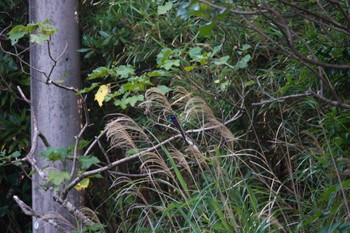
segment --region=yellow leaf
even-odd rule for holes
[[[109,93],[110,85],[111,84],[106,84],[108,85],[101,85],[98,90],[96,94],[95,95],[95,100],[97,100],[100,107],[102,106],[105,96]]]
[[[79,191],[88,187],[89,183],[89,178],[86,178],[81,181],[75,186],[74,187],[75,189]]]

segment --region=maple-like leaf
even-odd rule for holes
[[[106,84],[108,85],[101,85],[98,90],[96,94],[95,95],[95,101],[96,99],[100,107],[102,106],[105,96],[109,93],[110,85],[111,84]]]

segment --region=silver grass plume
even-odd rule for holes
[[[134,149],[139,149],[144,146],[150,143],[148,136],[143,132],[142,128],[137,125],[132,119],[124,115],[120,115],[120,116],[110,122],[105,126],[107,139],[110,141],[110,148],[118,148],[127,150]]]

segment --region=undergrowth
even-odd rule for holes
[[[113,216],[121,221],[114,228],[119,232],[297,232],[345,232],[350,229],[346,218],[349,214],[347,200],[350,183],[344,171],[347,167],[344,159],[339,159],[339,155],[332,154],[335,145],[331,145],[327,125],[321,122],[321,111],[316,103],[309,109],[316,113],[309,121],[313,126],[313,131],[304,130],[289,118],[282,118],[278,128],[273,129],[274,137],[269,139],[271,150],[260,151],[256,145],[251,148],[240,149],[244,135],[233,135],[224,123],[218,121],[203,98],[193,95],[182,88],[174,88],[173,98],[164,96],[161,92],[154,88],[147,91],[145,101],[140,106],[145,109],[148,118],[152,123],[153,128],[159,128],[163,134],[168,135],[167,140],[161,141],[151,133],[153,129],[148,125],[147,130],[136,124],[131,118],[120,116],[111,121],[106,127],[112,147],[123,148],[126,155],[130,155],[139,151],[150,150],[135,163],[139,165],[138,175],[123,174],[111,175],[113,182],[110,188],[111,194],[108,199],[114,203]],[[187,144],[165,116],[175,113],[186,133]],[[280,108],[280,114],[286,115]],[[293,120],[298,115],[294,112]]]

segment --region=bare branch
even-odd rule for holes
[[[290,6],[302,12],[304,12],[307,14],[301,14],[299,15],[309,20],[319,24],[331,26],[336,30],[340,31],[347,34],[350,34],[348,28],[333,19],[318,1],[318,5],[321,10],[325,13],[325,16],[320,15],[309,9],[306,9],[302,7],[298,6],[298,4],[294,2],[287,2],[283,0],[279,0],[285,5]],[[313,16],[313,18],[311,17],[309,16]]]
[[[22,63],[32,69],[38,72],[43,75],[46,79],[45,83],[49,85],[51,84],[57,87],[76,93],[78,93],[79,90],[73,87],[66,86],[52,80],[51,77],[54,70],[57,65],[58,60],[62,57],[66,50],[68,46],[66,43],[65,47],[62,52],[57,58],[53,58],[50,48],[50,40],[48,40],[47,43],[49,56],[53,63],[48,73],[33,66],[23,59],[21,58],[20,54],[25,52],[31,49],[34,46],[31,46],[19,53],[18,54],[16,49],[16,53],[13,53],[5,50],[2,46],[1,41],[0,42],[0,48],[3,52],[7,54],[15,57],[18,58],[21,64],[22,69],[24,73],[28,73],[23,70]],[[42,80],[37,80],[40,81]]]
[[[325,103],[330,105],[340,107],[346,109],[350,109],[350,104],[347,104],[339,101],[335,101],[328,99],[322,95],[319,94],[314,92],[311,92],[312,96],[313,96]]]
[[[53,63],[49,72],[47,75],[45,75],[47,79],[46,82],[47,84],[52,83],[51,76],[54,70],[57,65],[58,60],[62,57],[66,50],[68,46],[67,42],[62,52],[57,58],[53,58],[51,51],[50,43],[51,39],[51,35],[49,38],[49,40],[47,40],[47,47],[48,55],[51,60]],[[66,89],[65,87],[64,89]]]
[[[45,172],[39,167],[38,166],[34,157],[35,150],[36,150],[40,133],[37,126],[37,121],[35,111],[29,99],[25,96],[23,92],[19,86],[17,86],[17,88],[20,93],[20,94],[25,101],[26,102],[31,106],[32,116],[32,127],[33,133],[32,137],[31,148],[27,155],[24,158],[24,160],[30,163],[33,168],[37,171],[40,177],[45,178],[46,178]]]
[[[73,204],[66,199],[65,198],[63,199],[56,194],[54,196],[54,200],[58,203],[60,204],[67,210],[76,217],[85,225],[93,225],[95,222],[88,217],[84,214],[83,214],[81,210],[77,209]]]
[[[21,200],[20,200],[18,196],[14,195],[13,198],[14,200],[21,209],[23,213],[29,216],[38,218],[43,220],[54,226],[55,228],[61,232],[64,232],[64,230],[60,225],[60,224],[56,222],[53,218],[45,218],[41,215],[37,213],[30,207]]]
[[[76,167],[76,159],[78,155],[78,150],[81,139],[86,129],[88,128],[89,124],[89,120],[88,109],[86,103],[86,98],[82,98],[84,97],[80,94],[79,93],[81,104],[82,104],[85,116],[85,123],[83,127],[75,138],[76,139],[74,148],[73,157],[73,161],[70,177],[74,177],[74,175]]]
[[[45,180],[47,180],[46,173],[39,167],[37,165],[36,161],[34,157],[34,153],[38,143],[39,136],[44,137],[40,133],[37,126],[37,122],[34,109],[30,101],[24,94],[20,87],[18,85],[17,89],[24,100],[31,106],[32,112],[32,116],[33,132],[31,149],[30,150],[23,160],[29,162],[39,175],[41,177]],[[64,206],[67,210],[73,214],[85,224],[92,225],[94,222],[86,216],[79,210],[74,207],[75,206],[65,199],[60,198],[55,192],[54,197],[55,201]],[[21,201],[19,199],[16,195],[14,198],[17,203],[25,214],[37,217],[41,217],[32,210],[31,208]],[[77,150],[80,138],[87,126],[86,123],[84,128],[83,128],[80,133],[77,137],[74,154],[76,158]],[[56,227],[60,226],[51,218],[50,217],[47,221],[52,224]],[[48,140],[44,139],[44,144],[46,144]],[[72,173],[74,174],[74,169],[72,169]],[[75,163],[74,165],[73,167],[75,167]],[[47,218],[43,218],[44,220]]]
[[[51,84],[57,87],[61,88],[65,90],[75,92],[73,93],[78,93],[79,91],[79,90],[73,87],[66,86],[59,83],[51,80],[49,76],[47,84],[49,85]]]
[[[324,77],[325,74],[322,66],[318,66],[319,71],[315,70],[312,66],[313,64],[309,63],[308,60],[312,60],[301,54],[297,50],[294,46],[294,42],[291,35],[297,36],[297,34],[290,30],[287,24],[283,24],[284,21],[282,16],[273,9],[269,8],[271,12],[276,12],[277,20],[272,18],[267,15],[265,15],[268,19],[272,21],[276,26],[280,28],[281,33],[283,34],[286,39],[288,45],[287,47],[276,41],[268,35],[260,28],[257,27],[250,21],[244,16],[240,17],[247,23],[247,27],[255,31],[281,49],[281,51],[286,53],[290,57],[298,60],[319,78],[322,84],[326,83],[334,98],[339,101],[340,99],[327,77]],[[322,91],[323,93],[323,85],[321,85]],[[291,51],[287,49],[289,47]]]
[[[18,85],[17,88],[20,94],[24,101],[30,105],[31,105],[31,103],[29,99],[25,96],[22,90]]]
[[[294,41],[292,37],[292,33],[293,34],[285,21],[285,18],[277,11],[273,8],[269,7],[265,5],[264,7],[268,12],[277,17],[277,19],[270,18],[270,20],[272,20],[275,25],[279,27],[281,32],[285,37],[288,46],[296,57],[310,64],[327,68],[342,70],[350,70],[350,66],[348,65],[344,65],[332,64],[323,62],[313,59],[309,58],[309,57],[302,54],[299,51],[295,46]]]
[[[106,134],[107,130],[106,128],[104,131],[99,134],[101,135],[96,136],[95,139],[86,150],[87,151],[85,151],[83,156],[87,156],[95,145],[96,145],[101,138],[102,137]]]
[[[346,109],[350,109],[350,104],[342,103],[344,102],[335,101],[328,99],[322,95],[314,92],[312,91],[307,91],[306,93],[302,94],[297,94],[279,97],[280,98],[273,98],[268,100],[264,100],[260,102],[256,103],[252,103],[252,106],[257,106],[275,102],[282,102],[289,99],[293,99],[298,98],[311,96],[315,97],[325,103],[330,105],[340,107]]]
[[[13,198],[17,204],[21,209],[23,213],[29,216],[39,217],[41,216],[37,214],[31,207],[27,205],[21,200],[20,200],[18,196],[14,195]]]
[[[295,46],[293,40],[291,36],[292,34],[290,29],[285,22],[285,17],[273,8],[269,7],[265,4],[260,5],[258,6],[260,10],[252,11],[244,11],[234,10],[230,9],[229,11],[234,14],[240,15],[242,17],[249,15],[263,15],[267,17],[266,13],[270,13],[278,17],[278,20],[274,20],[274,24],[281,27],[281,32],[283,33],[285,32],[286,40],[295,57],[300,59],[307,63],[314,65],[319,66],[326,68],[342,70],[350,70],[350,66],[346,64],[334,64],[322,62],[314,59],[310,59],[309,57],[305,56],[298,51]],[[332,25],[337,28],[341,29],[341,31],[345,33],[350,34],[348,26],[347,28],[337,22],[332,18],[330,16],[326,18],[321,16],[306,9],[302,8],[298,6],[294,3],[288,3],[281,0],[281,3],[294,7],[299,10],[301,10],[310,14],[319,19],[321,24],[323,20],[324,21]],[[223,10],[227,9],[226,7],[214,4],[205,0],[199,0],[199,2],[206,4],[214,8],[219,10]],[[339,4],[334,1],[331,1],[332,3],[337,5],[338,8],[341,7]],[[339,9],[343,14],[345,13],[343,9]],[[350,19],[348,15],[346,18]]]
[[[350,27],[350,19],[349,15],[345,12],[344,8],[340,5],[339,1],[332,0],[328,0],[328,2],[329,2],[336,6],[339,10],[343,16],[346,21],[348,25],[347,26],[348,31]]]
[[[310,96],[313,94],[311,92],[307,92],[303,94],[296,94],[292,95],[284,96],[277,98],[273,98],[268,100],[264,100],[260,102],[256,103],[252,103],[252,106],[257,106],[266,104],[276,102],[284,102],[285,100],[298,98]]]
[[[230,12],[235,14],[244,15],[256,15],[261,13],[263,11],[257,10],[259,11],[243,11],[231,9],[229,9]],[[227,9],[227,7],[221,6],[205,0],[199,0],[199,2],[203,3],[210,6],[214,8],[222,11]]]

